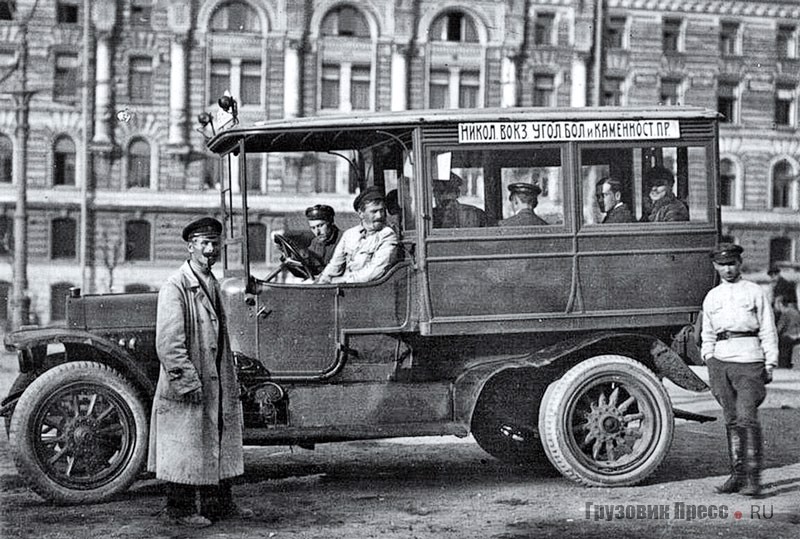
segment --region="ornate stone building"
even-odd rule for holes
[[[196,115],[210,109],[226,88],[239,100],[241,122],[352,111],[501,106],[670,105],[682,103],[718,109],[726,116],[720,132],[723,233],[745,246],[747,270],[760,279],[770,261],[794,268],[800,258],[800,140],[798,130],[800,5],[794,0],[473,0],[0,0],[0,312],[5,313],[16,268],[25,267],[24,292],[41,323],[63,318],[65,290],[74,285],[91,293],[156,288],[186,253],[178,235],[182,224],[195,215],[214,212],[219,198],[213,182],[214,166],[196,129]],[[253,258],[265,266],[275,262],[268,235],[274,229],[303,227],[302,211],[313,199],[324,199],[345,215],[353,196],[347,180],[321,163],[312,168],[287,164],[281,169],[254,159],[248,160],[252,206],[259,219],[253,225]],[[27,244],[22,257],[13,247],[15,235]]]

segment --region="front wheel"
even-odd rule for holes
[[[616,355],[603,355],[590,358],[576,365],[548,387],[543,398],[539,415],[539,428],[546,454],[554,466],[565,476],[586,486],[627,486],[639,483],[655,471],[667,454],[673,437],[674,420],[670,399],[659,379],[645,366],[627,357]]]
[[[54,503],[68,504],[101,502],[126,489],[137,477],[145,462],[148,439],[148,418],[139,394],[127,379],[108,366],[92,362],[73,362],[59,365],[49,370],[32,382],[19,399],[10,424],[9,441],[15,464],[20,474],[37,494]]]

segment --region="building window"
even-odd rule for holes
[[[9,302],[11,287],[10,283],[4,281],[0,281],[0,321],[6,322],[9,318],[9,308],[10,302]]]
[[[11,139],[7,135],[0,134],[0,183],[12,183],[13,179],[13,147]]]
[[[70,53],[63,53],[55,55],[54,94],[54,99],[64,101],[64,100],[71,101],[77,98],[78,92],[78,81],[79,77],[78,68],[78,55]]]
[[[533,43],[538,46],[546,46],[555,45],[556,42],[554,29],[555,27],[555,15],[551,13],[537,13],[535,17]]]
[[[16,2],[13,0],[7,0],[5,1],[0,1],[0,20],[10,21],[14,19],[14,13],[16,9]]]
[[[328,12],[323,21],[321,27],[322,36],[366,37],[370,37],[371,33],[366,20],[360,11],[354,7],[345,5],[335,8]]]
[[[782,25],[778,27],[776,39],[777,56],[782,59],[792,59],[797,58],[798,54],[797,33],[797,27],[789,25]]]
[[[53,152],[53,185],[60,186],[74,186],[76,183],[76,157],[75,146],[72,140],[66,136],[61,136],[55,141]]]
[[[136,187],[150,188],[150,146],[146,141],[139,139],[131,143],[128,150],[128,180],[127,185],[129,188]]]
[[[720,121],[727,123],[737,123],[738,119],[737,115],[738,87],[737,83],[725,82],[719,82],[717,93],[717,111],[724,116]]]
[[[51,321],[64,320],[66,317],[66,310],[67,300],[70,290],[73,286],[71,283],[61,282],[51,285],[50,289],[51,295],[51,317],[50,315]]]
[[[681,35],[682,23],[682,19],[675,19],[669,18],[663,20],[662,27],[662,49],[664,53],[676,53],[682,51]]]
[[[663,105],[679,105],[681,101],[680,91],[681,87],[681,83],[680,80],[672,79],[661,79],[660,104]]]
[[[440,109],[449,108],[449,71],[445,70],[432,70],[430,76],[430,108],[435,109]]]
[[[739,23],[733,22],[722,22],[720,29],[719,44],[721,56],[734,56],[739,54],[739,31],[740,27]]]
[[[627,19],[623,16],[612,16],[607,19],[607,23],[603,38],[603,44],[606,49],[624,49],[626,42],[625,38],[626,34]]]
[[[77,24],[79,20],[79,4],[80,0],[60,0],[56,2],[56,21],[59,23]]]
[[[246,160],[247,188],[249,192],[254,193],[262,192],[262,169],[264,160],[262,155],[254,153],[247,154]]]
[[[735,206],[736,169],[735,164],[729,159],[722,159],[720,162],[720,200],[719,202],[721,206]]]
[[[479,42],[478,35],[475,25],[472,20],[464,14],[457,12],[449,12],[438,17],[431,26],[429,33],[432,41],[465,42]]]
[[[770,265],[781,262],[792,262],[792,242],[791,238],[781,237],[770,239],[770,248],[769,257]]]
[[[210,103],[216,104],[218,99],[223,95],[226,90],[230,90],[231,70],[230,60],[212,60],[210,70]]]
[[[147,261],[151,260],[151,224],[147,221],[139,220],[129,221],[125,223],[125,261]]]
[[[71,218],[57,218],[52,220],[51,225],[51,259],[75,259],[77,251],[76,246],[76,221]]]
[[[221,4],[215,11],[211,21],[211,28],[212,32],[232,32],[236,33],[247,32],[257,33],[261,31],[260,19],[256,11],[246,3],[238,1],[232,1]]]
[[[536,74],[533,81],[533,96],[532,105],[536,107],[548,107],[555,106],[554,99],[554,75]]]
[[[616,77],[606,77],[603,84],[603,106],[622,106],[623,96],[624,79]]]
[[[335,64],[324,64],[322,68],[321,101],[321,109],[338,109],[340,102],[339,96],[340,90],[340,66]]]
[[[370,109],[370,93],[371,81],[370,66],[357,66],[353,65],[351,69],[351,76],[350,99],[352,110],[366,110]]]
[[[0,256],[9,255],[13,253],[14,242],[13,219],[7,216],[0,216]]]
[[[781,160],[774,165],[772,172],[772,208],[792,208],[792,202],[795,179],[791,165],[785,160]]]
[[[131,26],[150,26],[151,20],[152,7],[153,3],[152,0],[131,0],[130,22]]]
[[[785,85],[780,85],[776,88],[775,101],[775,124],[778,126],[794,126],[796,95],[796,87]]]
[[[148,102],[152,101],[153,87],[153,63],[152,58],[144,56],[142,57],[131,57],[129,60],[129,94],[131,101],[138,102]]]
[[[473,71],[461,71],[459,81],[459,108],[475,108],[479,106],[478,102],[480,85],[480,76],[479,72]]]
[[[267,236],[266,231],[266,225],[259,223],[249,223],[247,227],[248,231],[248,245],[249,261],[252,263],[262,263],[266,262],[267,258],[266,240]]]
[[[261,96],[261,61],[246,60],[241,62],[241,86],[240,95],[242,104],[260,105],[262,101]]]

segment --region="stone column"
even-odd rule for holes
[[[407,98],[408,70],[407,61],[407,52],[398,47],[394,46],[391,61],[391,111],[402,111],[408,109]]]
[[[587,103],[587,72],[586,57],[579,54],[575,54],[572,59],[571,72],[571,82],[570,105],[573,107],[585,107]]]
[[[513,107],[517,106],[517,88],[516,65],[516,61],[505,54],[502,59],[501,74],[502,95],[501,96],[501,107]]]
[[[293,118],[298,116],[300,111],[300,97],[299,93],[300,83],[300,60],[298,48],[300,47],[300,42],[292,41],[285,46],[284,71],[284,85],[283,106],[285,118]]]
[[[168,5],[167,11],[168,19],[168,26],[172,33],[172,38],[170,42],[170,108],[168,138],[168,146],[171,153],[184,154],[190,151],[187,136],[187,123],[188,109],[187,105],[188,89],[188,48],[192,23],[191,4],[189,0],[172,0]]]
[[[116,19],[116,2],[112,0],[96,0],[92,5],[92,22],[96,31],[95,86],[95,110],[94,133],[91,145],[109,149],[113,144],[113,131],[111,127],[111,120],[113,107],[111,79],[112,65],[111,38],[114,31]]]

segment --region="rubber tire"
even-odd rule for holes
[[[148,447],[148,428],[149,418],[139,393],[129,381],[111,367],[96,362],[78,361],[59,365],[47,371],[32,382],[19,399],[11,420],[9,442],[13,458],[18,471],[29,487],[43,498],[56,504],[82,504],[103,502],[124,491],[137,479],[145,464]],[[37,457],[38,439],[34,419],[52,394],[75,383],[96,385],[114,396],[128,417],[126,423],[130,433],[128,437],[130,445],[120,467],[114,474],[95,485],[88,483],[82,488],[72,488],[57,481],[48,474]]]
[[[653,473],[662,463],[670,448],[674,431],[674,418],[670,398],[660,381],[650,369],[633,359],[618,355],[603,355],[590,358],[574,366],[561,377],[550,384],[545,392],[540,409],[539,428],[546,454],[553,466],[569,479],[586,486],[608,487],[629,486],[640,483]],[[572,418],[567,417],[570,405],[579,393],[599,377],[612,377],[624,387],[636,387],[651,408],[652,420],[647,429],[652,438],[645,446],[645,453],[623,470],[610,470],[605,473],[586,465],[587,456],[577,452],[571,442],[572,434],[568,426],[572,424]]]
[[[17,376],[9,390],[8,395],[23,391],[35,378],[35,375],[31,373],[22,373]],[[13,415],[13,410],[10,414],[5,416],[4,419],[6,434],[9,437],[10,431],[11,419]]]

